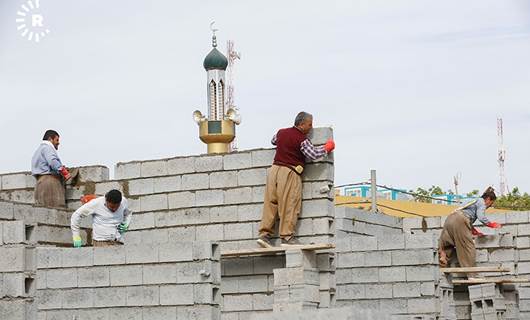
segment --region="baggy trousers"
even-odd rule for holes
[[[66,203],[65,198],[65,188],[62,182],[60,177],[53,175],[42,175],[38,177],[34,192],[35,198],[35,203],[40,206],[51,207],[65,207]]]
[[[274,165],[268,170],[266,187],[265,191],[262,218],[259,230],[260,236],[270,236],[274,234],[274,228],[276,216],[279,215],[280,222],[279,227],[280,237],[284,239],[288,240],[294,235],[297,221],[301,210],[302,200],[302,183],[301,176],[288,167],[282,166]]]
[[[447,257],[448,264],[454,256],[456,250],[456,256],[461,267],[474,267],[476,264],[476,250],[471,231],[472,227],[469,218],[464,215],[461,211],[457,211],[448,216],[445,222],[439,241],[439,249],[444,251]]]

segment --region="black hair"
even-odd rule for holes
[[[482,198],[485,199],[489,198],[490,200],[495,201],[497,198],[494,188],[490,186],[491,187],[488,187],[484,193],[483,192]]]
[[[113,204],[120,204],[122,200],[122,194],[119,190],[113,189],[106,193],[105,197],[106,201],[107,201]]]
[[[44,133],[43,140],[47,140],[52,139],[59,136],[58,132],[54,130],[48,130]]]

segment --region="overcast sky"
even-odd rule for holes
[[[371,169],[376,169],[380,183],[408,189],[436,184],[452,189],[452,177],[459,171],[462,175],[461,190],[484,189],[488,184],[498,185],[496,117],[503,117],[507,152],[506,173],[509,184],[530,192],[530,0],[457,0],[267,1],[235,1],[41,0],[41,9],[50,34],[38,44],[19,36],[15,19],[22,0],[0,0],[0,133],[4,141],[0,159],[0,173],[29,170],[31,156],[46,129],[57,129],[63,137],[59,155],[68,166],[99,164],[113,167],[116,162],[204,153],[207,147],[198,140],[198,129],[191,116],[192,110],[199,109],[206,113],[206,74],[201,63],[211,47],[210,21],[215,19],[221,51],[225,51],[226,40],[233,39],[242,56],[235,69],[236,103],[241,110],[244,122],[237,128],[240,149],[269,146],[270,138],[278,128],[290,126],[297,112],[303,110],[314,113],[314,126],[333,125],[337,144],[335,177],[337,184],[367,180]]]

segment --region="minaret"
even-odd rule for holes
[[[199,124],[199,137],[208,147],[208,153],[224,153],[229,152],[229,146],[235,137],[235,125],[240,123],[240,117],[236,110],[230,108],[225,111],[225,98],[226,88],[225,71],[228,65],[228,60],[217,48],[216,29],[211,28],[213,33],[212,40],[212,49],[204,59],[203,66],[207,73],[207,88],[208,116],[204,117],[198,109],[193,113],[194,119]]]

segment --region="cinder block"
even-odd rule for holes
[[[2,190],[23,189],[28,187],[27,184],[26,176],[29,174],[26,173],[19,173],[15,174],[10,174],[2,175],[1,184],[1,188]]]
[[[129,194],[132,195],[143,195],[150,194],[154,193],[154,179],[152,178],[148,178],[144,179],[137,179],[129,180],[128,184],[129,188]]]
[[[366,298],[371,299],[377,299],[392,298],[393,296],[393,285],[391,284],[369,284],[365,285],[366,294]]]
[[[96,183],[95,194],[102,195],[106,194],[109,191],[115,189],[120,191],[123,192],[123,187],[121,183],[117,181],[110,181],[108,182],[104,182]]]
[[[26,259],[25,247],[0,247],[0,257],[3,257],[0,260],[0,272],[21,272],[25,271],[26,263],[25,265]]]
[[[220,316],[220,311],[217,305],[212,306],[208,305],[197,305],[193,306],[177,306],[177,319],[197,320],[208,319],[220,319],[221,315]]]
[[[347,252],[343,253],[339,253],[337,257],[337,265],[339,268],[360,267],[365,265],[365,254],[367,253],[361,252],[352,252],[350,253]]]
[[[189,305],[193,304],[194,300],[194,291],[193,285],[164,285],[160,287],[160,305]]]
[[[167,168],[169,176],[170,175],[174,175],[191,173],[195,172],[195,158],[193,157],[180,157],[182,158],[177,158],[169,159],[167,163]]]
[[[379,236],[377,237],[378,243],[378,249],[381,250],[385,250],[404,249],[405,247],[405,237],[404,233],[399,235],[385,235]]]
[[[421,285],[418,281],[414,283],[397,283],[393,284],[392,289],[392,294],[394,298],[404,298],[421,297]]]
[[[147,285],[154,284],[175,284],[177,281],[177,267],[173,264],[160,264],[156,265],[143,265],[143,284]]]
[[[310,134],[309,137],[311,141],[314,145],[318,145],[325,144],[329,139],[333,139],[333,129],[330,127],[321,127],[312,129]]]
[[[167,162],[166,160],[159,160],[155,161],[151,161],[141,162],[141,175],[142,177],[146,177],[163,176],[168,175]]]
[[[209,187],[209,175],[206,173],[198,173],[196,174],[190,174],[184,175],[182,176],[181,189],[184,190],[195,190],[208,189]]]
[[[251,167],[251,153],[247,152],[237,152],[239,153],[234,153],[228,154],[223,156],[223,166],[224,170],[227,170],[242,169]]]
[[[263,185],[266,183],[266,179],[267,173],[266,169],[261,168],[259,169],[254,169],[242,170],[238,171],[238,185],[241,186],[248,186]]]
[[[347,285],[338,285],[337,288],[337,294],[340,299],[352,299],[350,300],[365,299],[366,297],[366,288],[365,290],[366,285],[360,284],[349,284]]]
[[[253,261],[250,259],[234,258],[230,258],[232,259],[227,259],[223,260],[222,265],[222,276],[250,275],[255,274],[253,266]]]
[[[406,280],[406,268],[404,267],[386,267],[384,268],[380,268],[379,271],[379,278],[381,282],[405,282]]]
[[[435,251],[426,249],[422,249],[420,250],[402,250],[392,251],[392,264],[397,266],[404,265],[421,265],[432,264],[437,263],[434,258],[435,258]]]
[[[229,224],[224,224],[224,240],[234,240],[253,239],[253,225],[250,223],[233,223]]]
[[[79,172],[78,179],[81,182],[86,182],[90,181],[93,182],[97,182],[106,181],[110,179],[109,176],[109,170],[107,167],[103,166],[87,166],[83,167],[78,167]]]
[[[489,260],[493,262],[500,262],[507,261],[505,262],[514,261],[515,255],[515,250],[513,249],[498,249],[490,252],[490,255]]]
[[[196,227],[192,226],[182,226],[184,227],[179,227],[168,229],[168,241],[171,242],[177,242],[182,240],[183,239],[191,241],[195,240]]]
[[[197,304],[209,304],[211,305],[220,303],[220,292],[218,287],[211,284],[204,283],[198,284],[193,285],[193,289],[194,303]]]
[[[141,176],[141,164],[138,162],[130,162],[126,163],[120,163],[116,164],[115,169],[115,179],[119,180],[137,178]]]
[[[5,297],[3,296],[10,297],[23,297],[27,296],[26,291],[25,285],[25,281],[26,277],[25,277],[24,273],[3,273],[3,278],[0,282],[1,286],[0,293],[0,298]],[[0,279],[2,276],[0,273]]]
[[[223,312],[238,311],[248,311],[252,310],[253,306],[253,299],[251,294],[241,294],[237,295],[223,295]]]
[[[8,244],[18,244],[26,242],[26,226],[23,221],[6,221],[2,223],[3,225],[3,243]]]
[[[142,310],[143,310],[147,309],[145,308],[126,307],[128,308],[109,308],[109,320],[116,319],[138,320],[142,320]],[[145,318],[148,319],[153,319],[151,318]]]
[[[332,164],[321,162],[323,163],[314,163],[306,164],[302,178],[303,182],[310,181],[334,181],[334,167]]]
[[[237,222],[239,221],[238,212],[238,206],[216,206],[218,207],[213,207],[209,210],[210,214],[210,222],[216,223],[223,222]]]
[[[239,221],[260,221],[262,216],[262,212],[263,204],[253,204],[251,205],[238,205],[237,207],[238,217]]]
[[[155,195],[142,196],[140,199],[140,203],[141,211],[165,210],[169,209],[168,208],[168,195],[166,194],[157,194]]]
[[[433,266],[408,266],[407,265],[406,270],[407,281],[434,281],[438,279],[438,270]]]
[[[247,204],[252,202],[252,188],[250,187],[244,187],[240,188],[236,188],[230,189],[224,191],[224,200],[225,204]]]
[[[108,267],[92,267],[90,268],[81,268],[77,269],[77,273],[78,287],[105,287],[110,285],[110,275]]]
[[[159,250],[159,246],[152,244],[141,244],[137,245],[131,245],[125,246],[126,252],[126,260],[127,264],[136,263],[154,263],[158,262]]]
[[[126,260],[126,253],[125,246],[114,246],[112,247],[105,247],[94,249],[93,253],[94,255],[94,265],[110,265],[125,264]]]
[[[275,149],[266,149],[262,150],[256,150],[251,152],[251,159],[252,167],[265,167],[270,166],[272,165],[275,154]]]
[[[219,155],[215,155],[217,156],[204,156],[196,157],[195,160],[195,171],[198,172],[202,172],[221,171],[223,168],[223,157]]]
[[[160,293],[159,286],[137,286],[135,287],[127,287],[127,306],[152,306],[160,304]]]
[[[13,220],[14,218],[14,204],[9,202],[0,201],[0,219]]]
[[[37,268],[41,269],[48,268],[57,268],[62,266],[62,260],[63,256],[62,253],[62,249],[58,248],[50,247],[37,247]],[[0,254],[0,257],[4,255]],[[0,248],[0,253],[2,249]]]
[[[152,212],[146,212],[148,213],[136,214],[134,215],[129,230],[138,230],[154,228],[155,226],[155,217],[154,219],[155,214]]]
[[[252,259],[253,261],[253,274],[265,274],[269,275],[272,274],[274,269],[281,268],[285,268],[285,259],[282,257],[256,257]]]
[[[418,249],[437,248],[437,239],[432,235],[434,234],[408,234],[406,235],[405,236],[405,248],[408,249]]]
[[[517,211],[512,211],[507,213],[506,214],[506,224],[513,224],[528,223],[529,221],[529,216],[528,212],[524,211],[519,212]]]
[[[195,235],[196,240],[200,241],[209,240],[223,240],[224,238],[224,233],[223,229],[224,229],[222,224],[213,224],[211,225],[205,225],[197,226],[196,229],[196,237]]]
[[[237,171],[222,171],[218,172],[214,172],[210,173],[209,177],[210,183],[210,188],[214,189],[223,188],[237,187],[238,184],[237,179],[238,181],[238,176]]]
[[[408,312],[411,313],[435,313],[437,308],[436,305],[436,298],[422,298],[418,299],[409,299],[407,302],[408,308]]]
[[[302,202],[302,211],[301,216],[302,218],[311,217],[322,217],[326,216],[333,217],[334,215],[334,207],[333,202],[326,199],[320,199],[316,200],[307,200]]]
[[[215,206],[222,205],[224,201],[224,192],[221,190],[200,190],[195,193],[196,195],[196,205],[199,206]]]
[[[318,269],[311,269],[300,267],[296,268],[289,268],[277,269],[273,270],[274,272],[274,286],[276,287],[298,285],[319,285],[319,276]]]
[[[47,288],[53,289],[68,288],[74,288],[78,286],[77,271],[74,267],[69,269],[52,269],[47,271],[46,278]]]
[[[104,308],[111,307],[121,307],[126,306],[127,292],[127,288],[123,287],[108,287],[106,288],[99,288],[94,291],[94,307]],[[127,313],[123,314],[123,313],[119,315],[122,317]],[[110,319],[119,319],[117,318],[107,318]],[[131,318],[125,318],[128,319],[133,319]],[[95,310],[91,310],[92,312]]]
[[[377,250],[377,237],[371,236],[352,236],[351,239],[351,245],[352,251],[368,251]]]
[[[62,307],[62,303],[64,299],[65,290],[38,290],[36,294],[36,299],[37,305],[39,310],[59,309]]]
[[[392,264],[392,258],[390,250],[386,252],[382,251],[376,251],[374,252],[366,252],[364,256],[365,256],[365,266],[391,266]]]
[[[128,286],[141,285],[143,282],[143,270],[141,265],[134,265],[130,266],[113,266],[109,268],[110,274],[110,285],[114,287],[115,286]]]
[[[159,250],[159,262],[168,262],[193,261],[193,242],[178,242],[176,243],[168,243],[160,244],[158,248]]]
[[[94,265],[94,247],[84,247],[82,248],[62,249],[62,267],[79,267],[90,266]]]
[[[154,181],[154,192],[156,193],[167,192],[180,191],[181,189],[181,176],[168,176],[170,177],[165,177],[155,178]]]
[[[192,243],[193,247],[193,260],[198,260],[209,259],[215,261],[220,261],[220,251],[218,243],[214,242],[206,241],[195,241]]]
[[[272,309],[273,307],[273,294],[255,294],[252,296],[253,300],[253,310],[258,311],[268,311]]]
[[[168,203],[169,209],[174,209],[185,208],[194,207],[196,199],[195,198],[195,193],[187,191],[183,191],[185,192],[180,192],[172,193],[168,194]]]
[[[315,251],[301,250],[289,250],[285,252],[286,258],[286,268],[298,267],[307,268],[317,268],[317,259]]]

